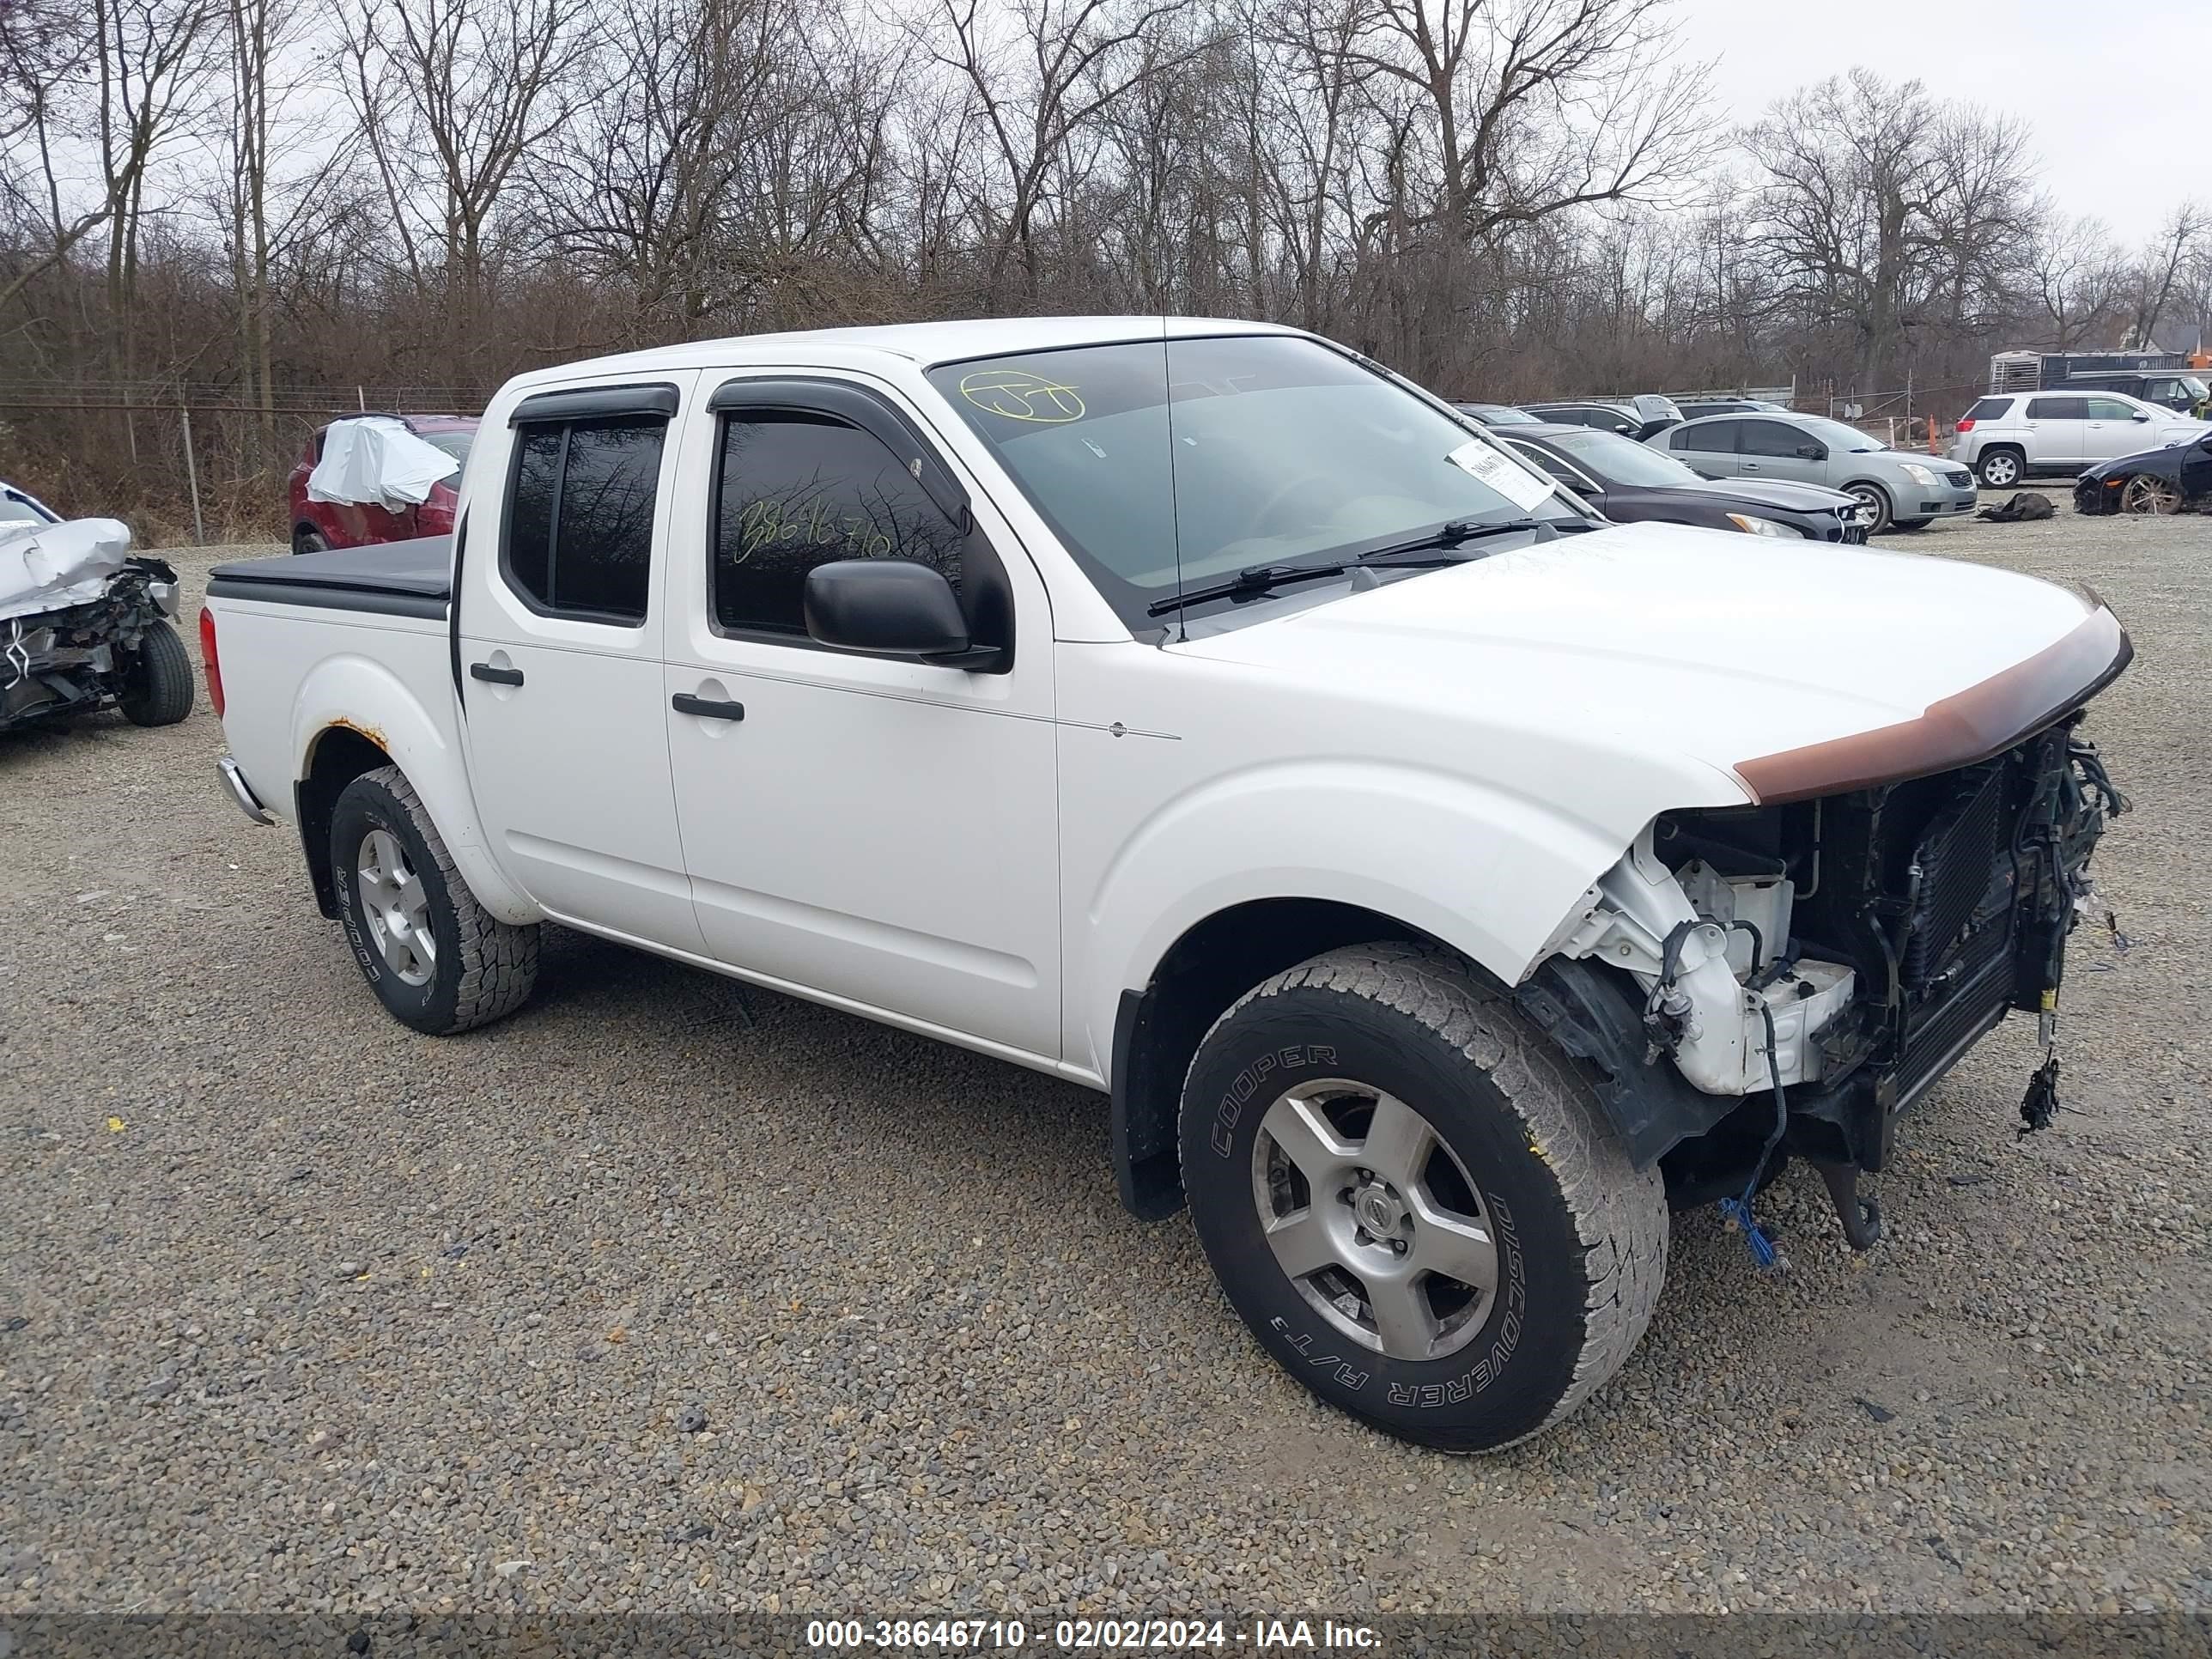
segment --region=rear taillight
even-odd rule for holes
[[[204,608],[200,617],[198,629],[205,681],[210,702],[217,718],[221,719],[225,712],[225,700],[220,669],[215,619],[211,610]]]
[[[1959,433],[1963,434],[1971,431],[1976,423],[1972,416],[1962,417],[1956,424],[1955,430]]]

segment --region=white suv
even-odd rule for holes
[[[1993,395],[1979,399],[1959,422],[1948,459],[1973,469],[1984,487],[2007,489],[2037,473],[2071,474],[2102,461],[2181,443],[2212,431],[2212,425],[2120,393],[2064,391]]]

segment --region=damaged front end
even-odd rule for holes
[[[176,617],[179,588],[174,569],[161,560],[142,556],[118,557],[112,568],[56,589],[49,597],[62,601],[47,608],[22,607],[0,612],[0,731],[113,707],[130,694],[131,678],[150,631]]]
[[[2038,1013],[2049,1050],[2068,933],[2092,902],[2087,862],[2108,818],[2126,809],[2093,745],[2079,735],[2079,709],[1984,760],[1922,776],[1774,805],[1665,813],[1586,896],[1550,957],[1520,988],[1520,1001],[1571,1052],[1594,1066],[1608,1107],[1638,1164],[1659,1161],[1678,1206],[1719,1200],[1751,1231],[1747,1199],[1794,1154],[1822,1170],[1851,1243],[1863,1249],[1879,1235],[1879,1212],[1856,1192],[1857,1176],[1887,1165],[1896,1119],[2012,1009]],[[2023,1103],[2032,1127],[2055,1105],[2055,1057]]]

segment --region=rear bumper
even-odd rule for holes
[[[234,799],[250,821],[258,824],[270,824],[275,822],[274,815],[258,798],[233,757],[225,753],[217,762],[218,770]]]

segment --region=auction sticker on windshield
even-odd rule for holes
[[[1553,495],[1553,485],[1522,467],[1479,440],[1473,440],[1449,453],[1446,459],[1523,510],[1530,510]]]

